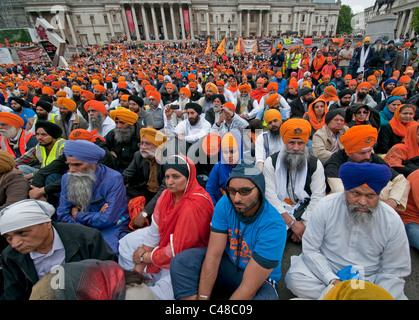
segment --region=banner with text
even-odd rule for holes
[[[258,41],[257,39],[258,51],[261,52],[266,53],[270,53],[273,47],[274,42],[272,40],[264,39],[259,39]]]
[[[246,54],[257,53],[257,40],[247,40],[243,39],[241,40],[242,44],[242,52],[244,52]]]

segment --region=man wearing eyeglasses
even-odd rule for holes
[[[227,193],[217,202],[211,224],[211,231],[208,248],[196,248],[182,251],[173,258],[170,269],[175,299],[206,300],[213,298],[229,298],[233,300],[278,300],[276,284],[281,277],[281,262],[286,240],[286,226],[278,211],[265,199],[265,178],[257,165],[241,163],[233,169],[227,183]]]
[[[309,154],[307,143],[311,133],[311,125],[307,120],[296,118],[291,118],[283,123],[280,128],[280,134],[283,140],[284,145],[282,150],[273,154],[265,160],[263,172],[266,180],[266,188],[271,191],[266,194],[267,199],[278,211],[282,216],[288,228],[288,235],[293,242],[301,242],[302,237],[314,206],[326,193],[326,187],[323,166],[320,160]]]

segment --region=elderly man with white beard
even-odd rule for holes
[[[95,100],[90,100],[84,104],[84,109],[88,114],[89,126],[87,130],[90,131],[97,129],[97,134],[105,138],[109,131],[115,128],[115,122],[108,116],[108,112],[106,106],[102,102]]]
[[[126,191],[122,176],[120,173],[97,162],[105,156],[105,150],[92,142],[84,140],[68,140],[64,147],[64,153],[67,159],[69,170],[63,177],[61,181],[61,192],[59,205],[56,212],[59,221],[84,225],[100,230],[105,240],[116,254],[117,253],[119,240],[128,232],[129,216],[126,197]]]
[[[396,299],[407,299],[404,293],[404,278],[411,273],[411,263],[409,245],[403,223],[396,211],[379,199],[379,194],[389,181],[392,175],[390,169],[387,165],[371,163],[359,163],[347,162],[341,166],[339,175],[344,184],[345,191],[330,195],[320,200],[312,212],[312,216],[303,237],[302,255],[291,257],[291,266],[286,275],[285,280],[287,288],[300,298],[311,299],[318,299],[326,288],[333,286],[342,281],[351,280],[351,285],[360,286],[358,279],[368,281],[385,289]]]
[[[315,157],[310,155],[306,145],[311,133],[311,125],[307,120],[296,118],[291,118],[283,123],[280,128],[280,134],[283,140],[284,145],[282,150],[273,154],[265,160],[263,171],[265,177],[267,190],[272,191],[266,193],[266,197],[271,204],[276,208],[283,218],[288,228],[288,235],[293,242],[301,242],[302,237],[314,207],[317,202],[326,195],[326,187],[324,171],[322,163]]]
[[[111,110],[109,113],[110,118],[116,123],[116,127],[109,132],[105,137],[108,149],[114,158],[115,165],[117,170],[122,173],[124,169],[126,169],[132,161],[134,154],[138,149],[137,145],[140,140],[138,122],[138,115],[135,113],[123,107],[121,107],[115,110]]]
[[[236,109],[236,113],[241,117],[249,121],[256,117],[257,113],[262,109],[259,105],[258,101],[250,96],[252,89],[250,85],[246,83],[239,86],[240,93],[237,99]]]
[[[135,206],[139,209],[135,217],[131,213],[131,221],[130,228],[135,229],[142,227],[147,223],[151,223],[151,218],[157,201],[159,196],[166,188],[164,181],[164,168],[162,164],[159,160],[159,154],[167,141],[167,137],[162,132],[152,128],[144,128],[140,130],[140,138],[139,151],[135,152],[133,159],[129,166],[122,173],[127,192],[127,200],[132,200],[142,205]]]

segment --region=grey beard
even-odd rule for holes
[[[129,127],[125,129],[119,128],[115,128],[114,131],[114,137],[117,143],[126,143],[130,142],[130,141],[133,136],[135,132],[135,126],[129,126]]]
[[[302,151],[297,151],[287,150],[285,144],[283,148],[283,149],[280,154],[281,154],[281,160],[284,164],[286,166],[287,170],[293,172],[297,172],[303,169],[307,162],[309,155],[309,151],[307,147]]]
[[[141,156],[145,159],[151,159],[155,158],[155,152],[154,152],[147,150],[140,150],[140,152]]]
[[[104,117],[101,113],[99,117],[91,117],[89,114],[89,122],[91,126],[92,130],[97,129],[98,132],[100,132],[102,131],[102,127],[104,119]]]
[[[0,136],[2,136],[7,139],[11,139],[15,137],[16,137],[17,133],[17,129],[13,127],[8,130],[2,129],[0,129]]]
[[[348,210],[347,227],[348,225],[349,231],[350,230],[355,226],[361,226],[367,233],[371,233],[372,231],[374,220],[374,213],[377,209],[375,207],[371,207],[359,205],[353,205],[346,203]],[[363,212],[355,210],[358,208],[369,209],[369,212]]]
[[[77,172],[74,173],[68,172],[67,196],[67,200],[74,205],[79,208],[81,212],[86,212],[91,200],[93,185],[96,179],[95,172],[89,168],[85,173]]]
[[[243,106],[247,106],[250,98],[249,99],[249,95],[245,96],[241,96],[239,97],[240,101],[240,105]]]

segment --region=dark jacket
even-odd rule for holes
[[[300,98],[297,98],[290,103],[291,111],[291,118],[302,118],[304,114],[306,111],[302,102]]]
[[[386,154],[390,149],[394,145],[402,142],[403,137],[398,136],[394,133],[392,128],[390,124],[386,124],[380,129],[378,134],[377,143],[374,149],[374,151],[378,154]]]
[[[0,174],[0,210],[14,203],[28,198],[28,194],[30,190],[30,186],[28,180],[23,176],[22,172],[16,169],[14,169],[6,173]]]
[[[52,224],[59,235],[65,248],[65,262],[74,262],[87,259],[110,260],[117,261],[117,257],[109,246],[104,240],[99,230],[85,226],[66,223],[61,223],[53,222]],[[1,298],[3,300],[27,300],[31,293],[32,288],[39,280],[34,264],[29,254],[22,254],[14,249],[9,245],[2,253],[2,263],[4,279],[4,292]]]

